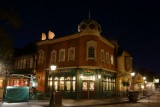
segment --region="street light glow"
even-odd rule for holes
[[[135,72],[132,72],[131,75],[133,78],[135,76]]]
[[[52,65],[50,66],[51,70],[56,70],[56,67],[58,66]]]

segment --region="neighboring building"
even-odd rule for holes
[[[10,77],[8,79],[8,84],[6,85],[11,86],[31,86],[29,87],[35,86],[35,83],[33,83],[33,79],[35,79],[35,76],[36,72],[35,74],[36,62],[36,56],[35,56],[37,52],[37,47],[35,43],[32,43],[22,48],[16,49],[15,50],[13,62],[13,67]]]
[[[125,93],[127,91],[125,90],[130,90],[131,86],[132,76],[131,78],[132,66],[132,59],[133,59],[131,55],[125,50],[121,48],[117,45],[117,73],[118,71],[117,76],[117,80],[116,82],[117,86],[116,88],[118,93],[121,94]]]
[[[134,90],[137,91],[142,92],[144,90],[145,80],[144,80],[142,75],[139,73],[137,73],[133,79]]]
[[[88,19],[81,22],[78,27],[78,32],[71,35],[66,36],[59,38],[54,38],[54,32],[49,31],[48,35],[42,34],[42,40],[37,43],[38,47],[38,52],[37,59],[38,59],[36,72],[38,79],[38,85],[37,90],[42,91],[46,95],[51,93],[53,87],[55,91],[59,91],[63,93],[63,97],[68,98],[73,98],[77,99],[82,98],[86,99],[97,98],[104,98],[109,97],[115,94],[116,85],[115,85],[117,69],[116,66],[116,48],[114,44],[105,38],[101,34],[101,27],[96,21],[91,19]],[[53,63],[58,67],[51,75],[50,67]],[[54,84],[54,87],[51,85]],[[54,82],[53,80],[54,77]]]

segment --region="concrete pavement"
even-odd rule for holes
[[[76,107],[80,106],[78,107],[86,106],[101,105],[115,104],[120,103],[127,103],[129,101],[127,97],[111,97],[113,98],[99,99],[86,99],[88,100],[84,99],[75,100],[73,99],[62,99],[62,106],[60,107]],[[13,107],[13,105],[14,103],[15,107],[49,107],[49,99],[44,99],[46,100],[31,100],[28,102],[11,103],[7,103],[2,101],[0,103],[0,107]],[[139,99],[144,98],[144,96],[139,96]],[[11,105],[12,105],[12,106],[8,106]],[[25,106],[22,106],[23,105]]]
[[[88,100],[84,99],[77,99],[79,100],[71,99],[62,99],[62,106],[60,107],[79,107],[86,106],[105,105],[114,104],[121,103],[125,103],[129,102],[128,98],[126,97],[111,97],[113,98],[99,99],[86,99]],[[48,107],[49,103],[49,100],[41,100],[43,101],[39,100],[33,100],[29,102],[34,104],[32,104],[32,105],[39,102],[45,102],[45,103],[44,107]],[[139,100],[143,98],[145,98],[145,96],[139,96],[138,100],[139,98]]]

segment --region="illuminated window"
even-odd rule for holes
[[[111,57],[111,64],[114,65],[114,58],[112,54]]]
[[[52,90],[52,77],[48,77],[48,89],[51,90]]]
[[[65,49],[61,49],[59,52],[59,61],[65,61]]]
[[[66,90],[69,91],[71,87],[70,81],[70,77],[67,77],[66,80]]]
[[[87,91],[87,86],[88,88],[87,84],[88,86],[87,82],[83,82],[83,91]]]
[[[109,90],[109,82],[107,77],[106,80],[106,90]]]
[[[54,80],[54,88],[56,92],[58,89],[58,77],[55,77]]]
[[[0,88],[3,88],[3,80],[0,79]]]
[[[61,77],[60,80],[60,90],[64,90],[64,77]]]
[[[89,90],[92,91],[94,91],[94,82],[90,82],[89,86]]]
[[[74,92],[76,88],[76,77],[73,77],[73,83],[72,86],[73,84],[72,88]]]

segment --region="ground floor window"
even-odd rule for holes
[[[60,91],[63,91],[64,89],[64,77],[60,77]]]
[[[4,80],[0,79],[0,88],[3,88],[3,81]]]
[[[101,85],[102,89],[102,91],[111,91],[115,90],[115,79],[110,77],[105,77],[107,78],[103,78],[102,81]]]
[[[48,80],[48,89],[51,90],[52,90],[52,82],[53,82],[54,82],[54,87],[55,91],[75,91],[76,87],[76,77],[74,76],[75,77],[71,77],[67,76],[69,77],[55,77],[54,80],[55,81],[52,81],[52,79],[54,77],[49,77]]]

